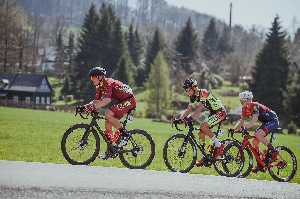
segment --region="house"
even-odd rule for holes
[[[12,106],[17,107],[28,107],[32,108],[43,107],[52,103],[52,96],[53,90],[50,85],[46,75],[42,74],[26,74],[18,73],[16,74],[0,73],[0,105]]]

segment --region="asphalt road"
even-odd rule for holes
[[[89,198],[87,199],[96,198],[167,198],[234,198],[257,198],[300,199],[300,185],[295,183],[283,183],[272,181],[232,178],[217,176],[213,176],[194,174],[187,174],[147,170],[135,170],[94,166],[76,166],[64,164],[55,164],[28,162],[6,161],[0,160],[0,198],[10,199],[11,198],[56,198]]]

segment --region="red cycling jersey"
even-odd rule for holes
[[[258,116],[258,120],[262,122],[267,122],[276,119],[278,119],[276,113],[267,107],[263,105],[258,103],[259,102],[251,102],[251,104],[247,107],[243,107],[242,110],[242,118],[246,118],[247,115],[253,116],[253,114],[257,114]]]
[[[133,96],[133,93],[131,88],[127,85],[117,80],[110,78],[104,78],[102,82],[100,84],[96,89],[96,94],[94,100],[101,100],[103,94],[105,98],[111,98],[116,100],[119,102],[120,102]]]

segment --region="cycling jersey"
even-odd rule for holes
[[[121,119],[125,113],[126,114],[130,109],[136,107],[136,100],[134,96],[131,88],[127,85],[117,80],[115,80],[111,78],[104,78],[102,82],[101,80],[100,86],[99,84],[96,89],[96,94],[94,100],[101,100],[103,93],[105,98],[111,98],[116,100],[119,101],[108,110],[110,110],[114,113],[114,117],[118,119]]]
[[[127,85],[117,80],[115,80],[111,78],[104,78],[97,87],[96,90],[96,94],[94,100],[101,100],[103,93],[105,98],[111,98],[116,100],[119,102],[120,102],[131,97],[133,97],[133,93],[131,88]]]
[[[224,108],[221,101],[213,95],[208,91],[205,89],[200,89],[196,91],[197,93],[197,94],[190,97],[190,101],[189,105],[194,106],[196,101],[197,102],[204,104],[205,107],[211,112],[217,112],[215,111],[222,109],[220,108]]]
[[[242,108],[242,118],[246,118],[247,115],[253,116],[253,114],[257,114],[258,116],[258,120],[264,123],[265,123],[272,120],[276,119],[276,120],[278,119],[276,113],[267,107],[263,105],[258,103],[259,102],[251,102],[251,103],[249,106],[245,107]]]

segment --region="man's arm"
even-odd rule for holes
[[[192,110],[192,106],[190,105],[189,104],[187,108],[181,117],[179,118],[182,119],[183,119],[183,118],[188,116]]]
[[[190,116],[194,119],[200,115],[204,109],[204,104],[200,103],[196,110],[196,111]]]

